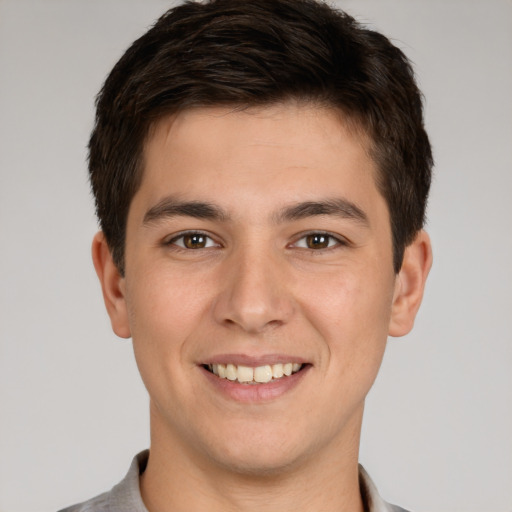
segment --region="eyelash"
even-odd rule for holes
[[[296,247],[300,249],[305,250],[312,252],[317,252],[336,249],[337,248],[349,245],[349,242],[344,238],[337,235],[334,235],[328,232],[320,231],[311,231],[306,233],[301,234],[291,246]],[[328,243],[327,247],[312,248],[307,246],[299,247],[297,242],[304,241],[307,245],[306,241],[308,237],[323,237],[328,239]]]
[[[219,245],[211,236],[204,232],[198,231],[186,231],[178,234],[169,239],[164,241],[164,245],[169,246],[173,246],[173,249],[178,250],[188,251],[204,249],[209,249],[213,247],[218,247]],[[203,237],[206,241],[207,246],[194,248],[192,247],[187,247],[185,244],[185,237]],[[181,240],[181,244],[177,243]]]
[[[316,252],[335,249],[335,248],[349,245],[348,241],[341,237],[332,234],[328,232],[318,231],[313,231],[304,233],[288,246],[293,247],[303,250],[307,250],[312,252]],[[186,231],[178,234],[163,243],[167,246],[172,246],[177,250],[191,251],[192,250],[209,249],[213,247],[220,247],[220,244],[214,240],[211,236],[204,232],[198,231]],[[203,237],[208,240],[204,247],[197,247],[195,248],[186,246],[185,237],[195,237],[193,236]],[[307,246],[307,237],[318,237],[327,239],[327,246],[314,248]],[[297,244],[303,240],[306,246],[300,246]],[[181,245],[177,242],[181,240]]]

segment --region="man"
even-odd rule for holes
[[[150,396],[151,447],[136,457],[126,478],[109,492],[67,511],[252,511],[270,508],[283,511],[402,511],[384,502],[357,459],[364,401],[378,371],[388,336],[402,336],[412,328],[432,259],[429,238],[422,229],[432,164],[430,145],[423,127],[421,99],[407,58],[383,36],[360,26],[348,15],[311,0],[217,0],[204,3],[188,3],[167,12],[116,64],[98,97],[96,123],[90,142],[90,175],[102,231],[93,240],[93,258],[114,332],[121,337],[132,337],[136,360]]]

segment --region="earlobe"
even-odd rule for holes
[[[402,266],[396,278],[395,290],[393,300],[389,330],[389,335],[396,337],[402,336],[410,332],[414,324],[414,320],[421,303],[427,277],[432,264],[432,251],[430,239],[428,235],[425,231],[420,231],[413,242],[405,249]]]
[[[124,279],[120,274],[112,258],[111,253],[104,235],[101,231],[95,235],[92,245],[92,257],[95,269],[101,284],[105,305],[111,321],[112,328],[116,335],[123,338],[128,338],[131,336],[128,318],[127,307],[125,298]]]

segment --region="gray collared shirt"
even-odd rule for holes
[[[59,512],[148,512],[142,500],[139,485],[139,476],[145,469],[150,451],[146,450],[137,455],[133,460],[129,470],[127,474],[123,480],[109,491],[83,503],[66,508]],[[362,466],[359,466],[360,486],[363,500],[366,505],[365,512],[408,512],[401,508],[387,503],[380,496],[374,484]]]

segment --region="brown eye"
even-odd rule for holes
[[[196,233],[197,234],[188,234],[183,236],[183,244],[186,248],[191,249],[200,249],[206,247],[208,238],[204,235]]]
[[[310,234],[305,237],[306,244],[309,249],[323,249],[329,247],[331,238],[330,236],[322,234]]]
[[[302,249],[318,250],[334,248],[337,246],[343,246],[347,245],[345,240],[341,237],[338,237],[324,232],[310,232],[309,234],[305,234],[293,244],[294,247]]]
[[[211,237],[203,233],[199,232],[189,232],[179,235],[165,243],[167,245],[176,246],[183,249],[205,249],[219,246]]]

